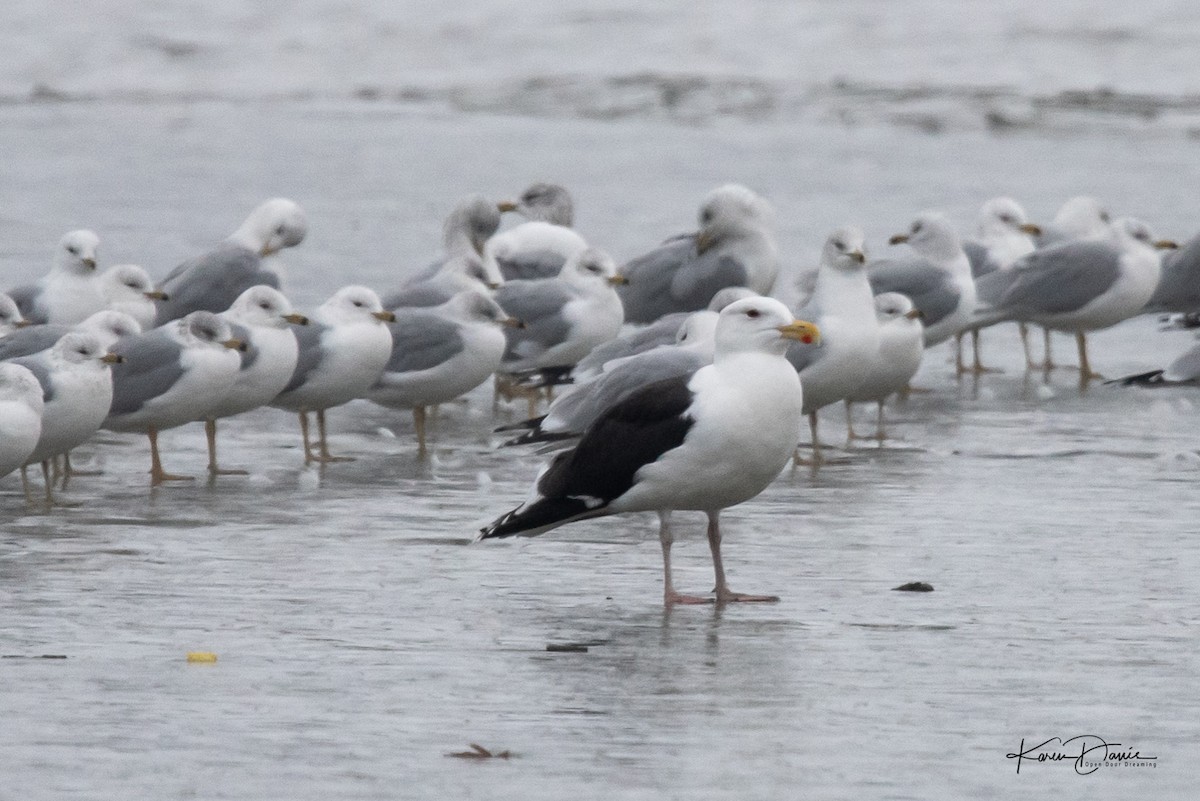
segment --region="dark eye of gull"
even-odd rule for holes
[[[758,318],[762,315],[760,311],[752,308],[746,311],[746,316],[752,319]]]
[[[78,249],[77,247],[72,245],[67,248],[68,252],[73,255],[77,255],[78,253]]]

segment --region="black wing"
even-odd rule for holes
[[[634,486],[637,471],[683,443],[694,422],[687,413],[694,399],[687,386],[690,375],[652,383],[610,408],[587,430],[577,446],[556,456],[537,482],[537,489],[540,497],[501,517],[482,531],[483,538],[505,537],[520,534],[534,536],[571,521],[607,514],[606,506]]]

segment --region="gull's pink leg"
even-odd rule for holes
[[[719,526],[719,510],[708,513],[708,539],[713,560],[714,570],[716,578],[716,601],[718,605],[733,602],[777,602],[781,599],[777,596],[736,593],[728,588],[724,571],[720,549],[721,537]]]
[[[670,529],[670,510],[662,510],[658,512],[660,520],[660,530],[659,534],[663,557],[664,583],[664,602],[667,607],[677,604],[706,604],[713,603],[713,598],[685,595],[678,593],[673,586],[670,558],[670,552],[673,541],[673,535]]]

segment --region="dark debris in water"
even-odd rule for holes
[[[893,591],[914,592],[930,592],[934,591],[934,587],[930,583],[919,581],[909,582],[893,588]]]
[[[59,654],[46,654],[36,655],[14,654],[2,654],[0,659],[31,659],[54,660],[64,660],[68,658],[67,655]]]
[[[889,631],[946,631],[955,630],[958,626],[946,624],[910,624],[888,623],[851,623],[850,625],[855,627],[876,630]]]
[[[447,753],[445,756],[454,758],[479,760],[490,759],[509,759],[513,754],[508,750],[494,752],[476,743],[469,743],[470,750],[464,751]]]
[[[586,653],[589,651],[588,645],[583,643],[548,643],[545,647],[546,652]]]

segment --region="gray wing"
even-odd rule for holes
[[[434,313],[420,312],[406,312],[401,308],[396,321],[388,325],[393,338],[392,353],[384,373],[401,373],[421,371],[435,367],[445,362],[462,351],[465,347],[458,325]]]
[[[508,360],[523,358],[527,355],[518,350],[519,346],[526,343],[533,343],[545,349],[565,341],[570,331],[570,325],[562,314],[562,308],[574,296],[558,281],[514,281],[506,283],[496,290],[495,299],[508,315],[524,322],[525,328],[506,328],[506,337],[509,345],[504,358]]]
[[[1004,270],[996,270],[981,277],[976,282],[977,300],[979,304],[993,307],[999,304],[1001,299],[1020,275],[1014,268]]]
[[[565,257],[560,253],[552,250],[531,250],[509,254],[503,257],[496,257],[496,262],[505,281],[551,278],[558,275],[566,261]]]
[[[958,308],[961,292],[951,279],[949,273],[926,260],[918,259],[882,259],[871,264],[868,270],[868,277],[874,294],[878,295],[887,292],[896,292],[906,295],[923,314],[926,327],[930,327],[954,312]]]
[[[30,355],[19,358],[13,359],[12,363],[24,366],[32,372],[41,385],[43,392],[43,401],[48,402],[52,401],[55,395],[54,388],[47,362],[41,355]]]
[[[1146,309],[1152,311],[1181,312],[1185,313],[1200,310],[1200,235],[1192,239],[1179,249],[1165,254],[1162,261],[1162,273],[1159,284]]]
[[[386,296],[383,301],[383,308],[390,310],[402,308],[426,308],[441,305],[450,299],[455,293],[447,289],[435,280],[429,280],[416,283],[402,288]]]
[[[275,273],[261,269],[261,260],[257,254],[241,246],[227,243],[214,250],[179,265],[162,281],[161,288],[170,299],[157,302],[157,324],[161,325],[197,310],[219,313],[228,309],[241,293],[250,287],[263,284],[279,289],[279,279]]]
[[[1019,260],[1011,269],[1017,271],[1014,282],[1001,298],[998,305],[1019,316],[1025,314],[1053,314],[1075,311],[1105,292],[1116,282],[1120,274],[1120,252],[1110,245],[1094,241],[1073,241],[1035,251]]]
[[[692,313],[686,311],[665,315],[646,327],[628,333],[597,347],[576,365],[576,370],[581,373],[599,369],[609,361],[643,353],[660,346],[674,344],[680,328]]]
[[[549,409],[542,429],[556,433],[582,433],[606,411],[644,387],[663,380],[690,376],[710,361],[693,351],[669,346],[648,351],[630,359],[559,399]]]
[[[71,330],[71,326],[42,324],[19,329],[0,339],[0,361],[14,359],[36,353],[51,347],[65,334]]]
[[[977,279],[998,270],[1002,266],[991,257],[991,253],[987,247],[978,242],[971,240],[963,241],[963,249],[969,261],[973,277]]]
[[[302,386],[311,372],[320,364],[322,354],[321,341],[324,333],[329,327],[311,320],[307,326],[293,326],[292,330],[297,340],[298,348],[297,362],[291,379],[281,394],[292,391]]]
[[[23,317],[33,323],[38,324],[47,322],[47,317],[37,301],[40,295],[40,287],[34,284],[17,287],[6,292],[16,304]]]
[[[670,295],[671,283],[676,273],[690,259],[695,257],[695,235],[673,237],[648,253],[627,262],[619,272],[630,280],[628,284],[616,288],[623,304],[626,322],[642,324],[651,322],[668,313],[690,310],[677,308]]]
[[[112,351],[124,357],[124,361],[113,365],[113,399],[109,415],[120,415],[138,411],[149,401],[168,392],[185,373],[181,361],[182,345],[160,328],[143,334],[123,337],[112,347]]]
[[[682,307],[680,311],[696,311],[706,308],[714,295],[723,288],[737,286],[745,286],[748,281],[748,272],[741,261],[729,254],[717,254],[709,250],[683,266],[676,274],[671,284],[672,295]]]
[[[669,313],[697,311],[706,308],[714,294],[725,287],[746,285],[747,274],[743,265],[731,256],[710,251],[700,254],[696,253],[696,235],[682,235],[670,239],[651,252],[630,261],[620,271],[630,282],[618,288],[625,310],[625,321],[633,323],[649,323]]]

